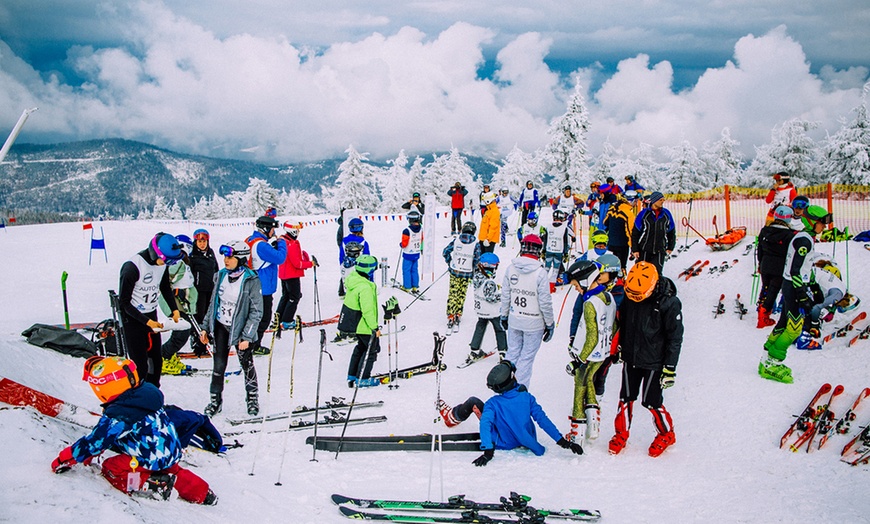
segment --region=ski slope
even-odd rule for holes
[[[472,500],[490,501],[514,491],[532,496],[533,507],[599,509],[605,522],[859,522],[870,521],[870,498],[866,494],[868,466],[850,467],[837,460],[847,438],[835,435],[824,449],[808,454],[777,449],[780,436],[822,383],[844,384],[848,403],[870,382],[870,340],[847,349],[842,340],[819,352],[790,351],[787,363],[793,368],[795,384],[786,385],[761,379],[756,372],[767,330],[756,330],[751,289],[752,256],[742,256],[743,245],[727,253],[713,253],[700,244],[665,265],[665,274],[673,278],[696,259],[710,259],[710,267],[737,257],[740,263],[720,276],[704,273],[687,282],[677,282],[684,309],[685,337],[675,386],[665,392],[665,405],[674,417],[676,444],[655,460],[646,454],[655,432],[649,413],[637,403],[629,446],[617,457],[606,452],[618,398],[620,367],[611,372],[603,399],[601,438],[585,445],[586,454],[579,457],[557,447],[542,431],[538,437],[548,450],[542,458],[523,451],[499,452],[485,469],[470,464],[478,453],[458,452],[435,456],[427,452],[316,454],[303,442],[311,431],[238,436],[243,448],[230,450],[224,458],[193,450],[185,456],[194,471],[208,481],[221,500],[216,507],[199,507],[172,498],[170,502],[132,499],[116,491],[92,469],[80,466],[63,475],[52,474],[49,465],[59,451],[84,433],[82,429],[39,418],[27,409],[0,409],[1,467],[5,488],[0,491],[0,520],[15,522],[60,522],[86,518],[92,522],[258,522],[339,523],[347,521],[330,501],[331,493],[374,498],[437,500],[460,492]],[[110,316],[107,289],[117,289],[119,266],[160,231],[191,234],[195,227],[185,222],[98,222],[105,232],[109,263],[97,252],[88,266],[89,234],[77,223],[8,227],[0,235],[6,265],[0,275],[3,314],[0,320],[0,375],[98,412],[98,402],[81,377],[82,360],[27,344],[19,333],[34,323],[62,323],[63,315],[60,275],[67,270],[71,322],[99,321]],[[434,422],[437,387],[435,374],[399,382],[397,390],[383,387],[359,390],[359,401],[385,400],[385,407],[355,411],[358,416],[387,415],[387,423],[348,427],[348,435],[477,431],[475,418],[452,429]],[[293,336],[277,341],[272,365],[271,392],[266,394],[267,357],[256,356],[263,410],[270,413],[314,404],[319,346],[318,329],[307,329],[296,349],[293,399],[288,395]],[[538,354],[530,389],[559,429],[567,432],[573,392],[573,379],[564,372],[573,291],[554,337]],[[444,331],[447,278],[441,279],[427,294],[433,300],[416,302],[398,318],[408,328],[400,335],[399,366],[404,367],[430,359],[434,331]],[[448,338],[440,394],[451,405],[474,395],[489,398],[484,379],[495,359],[457,370],[467,353],[475,321],[469,298],[461,331]],[[322,263],[317,275],[323,317],[336,315],[340,308],[335,225],[331,223],[303,228],[299,241]],[[208,377],[167,376],[161,382],[167,402],[200,412],[208,401]],[[351,395],[344,378],[352,346],[330,347],[323,363],[321,399]],[[365,231],[375,255],[396,264],[402,221],[367,221]],[[239,377],[229,377],[224,394],[224,411],[213,420],[220,430],[230,430],[225,418],[245,416],[243,384]],[[870,280],[861,268],[870,263],[870,252],[851,243],[851,291],[870,302]],[[212,247],[250,234],[250,221],[211,225]],[[305,321],[313,318],[314,280],[311,270],[303,281],[299,312]],[[439,253],[447,241],[448,220],[441,218],[436,224],[436,278],[446,269]],[[740,293],[751,312],[741,321],[733,311],[735,294]],[[397,290],[382,289],[380,303],[394,293],[404,309],[413,299]],[[721,292],[726,295],[726,314],[714,320],[712,311]],[[497,247],[503,269],[516,250]],[[374,371],[386,370],[388,349],[385,344]],[[553,298],[557,313],[567,289],[562,287]],[[840,243],[836,257],[845,272],[845,247]],[[189,363],[207,369],[211,360],[196,360]],[[341,429],[323,429],[319,435],[338,435]],[[422,276],[422,288],[431,283],[431,275]],[[495,346],[491,331],[483,344]],[[870,422],[870,410],[858,423]],[[239,367],[231,356],[229,370]],[[334,326],[325,326],[329,340]]]

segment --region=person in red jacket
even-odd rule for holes
[[[797,195],[796,189],[790,180],[790,174],[786,172],[780,172],[773,175],[774,181],[774,186],[769,192],[765,200],[770,206],[767,216],[765,226],[770,225],[774,219],[774,213],[777,207],[781,205],[789,206],[792,201]]]
[[[300,281],[306,269],[319,266],[316,258],[303,251],[298,240],[298,235],[302,225],[298,224],[285,223],[284,227],[286,231],[279,239],[287,244],[287,256],[284,263],[279,266],[278,273],[282,288],[282,295],[277,307],[277,312],[280,316],[282,330],[288,330],[295,329],[295,317],[298,304],[302,296]]]
[[[468,193],[467,189],[459,182],[457,182],[448,190],[447,195],[451,197],[451,235],[458,235],[462,227],[462,211],[464,210],[465,204],[464,198]]]

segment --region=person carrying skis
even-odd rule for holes
[[[472,462],[479,467],[486,466],[494,457],[494,450],[511,450],[523,446],[538,456],[544,455],[546,448],[537,441],[535,423],[561,447],[579,455],[583,454],[582,445],[567,441],[546,414],[535,398],[524,385],[518,383],[515,374],[516,368],[510,360],[503,360],[490,371],[487,377],[487,387],[495,393],[485,404],[476,397],[471,397],[464,403],[451,409],[443,400],[439,401],[439,410],[443,420],[448,427],[453,427],[470,417],[472,413],[477,414],[480,420],[481,449],[484,453]]]
[[[245,241],[251,250],[248,259],[248,267],[254,270],[259,278],[262,296],[262,317],[257,328],[257,337],[252,342],[254,355],[266,355],[270,354],[270,348],[263,344],[263,335],[270,326],[274,330],[279,329],[280,317],[276,314],[273,318],[273,296],[278,287],[278,267],[285,262],[287,254],[287,244],[279,240],[275,233],[278,223],[274,217],[266,215],[256,218],[256,230]]]
[[[636,198],[642,197],[643,193],[645,189],[641,184],[637,182],[636,178],[632,175],[625,175],[625,185],[624,189],[626,194],[629,191],[633,191]]]
[[[402,204],[401,208],[409,212],[413,211],[417,211],[422,219],[422,218],[425,213],[425,204],[421,200],[421,196],[419,192],[414,192],[410,200]]]
[[[758,236],[756,255],[761,282],[761,287],[757,301],[758,305],[757,329],[761,329],[772,326],[777,323],[770,316],[776,303],[783,281],[783,272],[790,243],[796,232],[789,226],[792,219],[792,209],[785,205],[777,206],[773,221],[761,229]]]
[[[481,348],[487,325],[491,323],[494,329],[498,353],[503,357],[507,350],[507,342],[506,333],[500,322],[500,304],[501,296],[500,287],[495,279],[499,263],[499,257],[493,253],[482,253],[472,280],[474,291],[474,309],[478,319],[470,345],[470,353],[465,362],[469,364],[486,357],[487,353]]]
[[[102,461],[101,473],[115,489],[130,495],[139,495],[167,500],[173,486],[181,499],[198,504],[215,505],[218,499],[205,480],[180,465],[182,449],[176,430],[164,408],[164,398],[162,392],[152,384],[140,380],[136,365],[133,361],[119,357],[92,356],[84,363],[83,378],[90,386],[102,405],[102,415],[90,433],[62,450],[51,464],[52,471],[58,474],[66,472],[76,464],[90,464],[93,458],[108,450],[118,453]]]
[[[556,283],[564,264],[567,264],[569,254],[574,237],[574,231],[568,226],[567,217],[564,211],[558,209],[553,212],[553,216],[551,224],[545,227],[546,231],[546,241],[544,253],[544,267],[549,271],[549,285],[550,293],[555,293]]]
[[[635,260],[652,262],[661,275],[666,257],[672,253],[676,243],[676,235],[675,222],[669,210],[663,207],[665,197],[657,191],[651,194],[649,200],[649,207],[644,209],[637,215],[632,232],[631,241],[632,250]]]
[[[616,197],[616,202],[610,206],[604,219],[604,223],[606,227],[608,239],[606,244],[607,250],[616,255],[619,259],[623,270],[626,270],[628,258],[631,248],[631,235],[633,226],[636,216],[633,208],[629,203],[624,194],[618,194]]]
[[[500,239],[501,227],[501,221],[500,210],[496,202],[496,198],[495,194],[491,192],[487,192],[482,197],[481,202],[487,211],[482,215],[478,237],[482,246],[481,251],[484,253],[492,253]]]
[[[786,172],[778,172],[773,175],[774,182],[773,186],[765,198],[766,203],[771,206],[768,212],[765,225],[769,225],[773,221],[776,208],[780,205],[789,205],[797,195],[796,189],[790,180],[790,174]]]
[[[614,299],[607,290],[612,284],[611,273],[603,271],[600,263],[589,261],[577,261],[572,264],[567,273],[570,284],[581,294],[576,301],[582,304],[579,316],[576,306],[572,317],[568,351],[571,360],[565,370],[574,377],[574,390],[572,414],[570,418],[571,428],[565,438],[573,443],[583,431],[587,440],[597,439],[599,433],[600,417],[600,408],[596,396],[595,377],[603,362],[610,358],[610,349],[616,315],[616,305]],[[574,345],[577,328],[581,327],[582,346],[578,347]]]
[[[641,404],[651,412],[657,434],[648,450],[650,456],[657,457],[675,442],[674,425],[670,414],[663,405],[663,390],[674,385],[684,332],[680,300],[676,295],[676,286],[669,278],[661,276],[651,262],[640,261],[630,269],[625,282],[625,293],[628,300],[624,300],[618,310],[619,325],[618,338],[618,358],[624,361],[619,405],[614,424],[615,432],[609,443],[610,454],[619,454],[626,444],[632,420],[634,402],[642,391]]]
[[[364,222],[358,217],[354,217],[348,223],[349,234],[343,237],[339,249],[339,262],[342,269],[342,275],[339,284],[339,289],[338,296],[345,297],[344,279],[348,273],[352,272],[352,269],[355,265],[356,257],[352,255],[352,260],[346,260],[348,253],[350,243],[354,243],[360,248],[356,256],[360,254],[370,254],[369,246],[364,237]]]
[[[197,324],[202,324],[208,309],[214,286],[215,275],[219,269],[215,253],[209,244],[210,238],[209,232],[204,229],[196,229],[194,233],[194,246],[188,258],[190,269],[194,278],[194,286],[197,292],[196,309],[194,316]],[[205,356],[208,352],[207,347],[200,342],[199,337],[195,336],[193,346],[193,352],[195,356]]]
[[[509,228],[508,223],[508,219],[517,208],[518,202],[511,197],[508,187],[501,187],[499,196],[497,198],[497,202],[500,212],[500,246],[505,247]]]
[[[346,276],[346,293],[339,319],[338,330],[354,333],[358,341],[349,360],[347,379],[349,388],[374,386],[380,383],[371,379],[371,370],[380,350],[379,341],[380,334],[377,289],[377,285],[372,281],[379,262],[373,255],[363,254],[358,257],[353,271]]]
[[[284,263],[280,264],[278,270],[278,276],[280,280],[282,293],[275,312],[279,317],[281,330],[292,330],[296,328],[295,318],[298,304],[302,296],[300,279],[304,276],[306,269],[319,267],[317,259],[301,249],[301,245],[298,239],[302,224],[285,222],[284,227],[285,233],[279,237],[280,241],[286,244],[287,255]]]
[[[554,332],[554,317],[547,271],[542,267],[540,256],[543,246],[541,239],[535,235],[529,235],[521,241],[519,257],[513,259],[503,279],[500,315],[502,324],[508,333],[508,350],[506,358],[517,365],[516,377],[518,382],[528,388],[530,383],[535,356],[540,348],[542,342],[549,342]]]
[[[464,197],[469,193],[466,188],[459,182],[457,182],[447,191],[447,195],[451,197],[451,234],[455,236],[461,230],[462,224],[462,215],[465,205]]]
[[[813,226],[810,231],[799,232],[791,238],[784,266],[782,291],[783,301],[782,311],[778,320],[763,346],[765,354],[759,363],[758,372],[761,377],[785,383],[793,383],[793,376],[790,368],[784,364],[789,346],[797,340],[801,333],[805,317],[809,314],[813,304],[809,286],[812,282],[813,271],[812,258],[815,237],[829,224],[833,222],[832,215],[820,206],[808,206],[804,218]],[[819,348],[818,342],[810,340],[806,349]]]
[[[534,186],[533,180],[527,180],[524,188],[520,193],[518,201],[522,211],[521,222],[521,226],[526,224],[530,213],[536,211],[540,206],[538,191]]]
[[[162,369],[161,337],[159,332],[154,331],[163,328],[163,324],[157,321],[158,295],[162,295],[167,304],[175,304],[169,276],[166,267],[178,263],[183,257],[181,245],[174,236],[161,232],[153,237],[148,247],[135,255],[123,264],[120,270],[120,281],[118,294],[121,320],[123,327],[128,356],[143,371],[144,381],[151,383],[159,388]],[[171,314],[172,321],[178,322],[181,313],[176,309],[172,309]]]
[[[204,410],[205,415],[212,417],[222,411],[222,395],[230,347],[235,346],[237,356],[244,374],[247,410],[249,415],[256,416],[259,412],[257,374],[254,365],[252,345],[258,340],[258,330],[263,312],[263,299],[260,278],[248,265],[251,249],[247,242],[234,241],[219,248],[219,253],[223,256],[224,268],[219,271],[207,314],[200,335],[201,343],[206,344],[211,337],[213,341],[213,369],[210,386],[210,401]]]
[[[159,308],[167,317],[171,316],[171,312],[174,308],[184,315],[184,319],[189,319],[194,312],[198,301],[198,292],[194,285],[194,279],[192,272],[187,263],[189,256],[184,252],[182,262],[168,266],[167,272],[170,279],[170,285],[174,294],[174,300],[172,304],[167,303],[162,296],[158,297]],[[181,348],[191,339],[192,326],[186,329],[172,329],[169,339],[161,345],[162,360],[162,375],[180,375],[188,368],[177,355]],[[193,337],[198,340],[198,336]]]
[[[449,276],[449,288],[447,304],[447,331],[457,332],[459,327],[464,308],[469,283],[478,264],[481,254],[481,245],[475,238],[476,228],[474,222],[466,222],[462,227],[460,236],[453,239],[444,249],[442,254],[448,266]]]
[[[403,289],[412,293],[419,293],[419,261],[421,254],[423,242],[422,221],[422,215],[416,211],[410,211],[407,215],[408,227],[403,230],[400,245],[402,252],[402,285]]]

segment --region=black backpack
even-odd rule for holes
[[[117,339],[118,335],[117,323],[114,319],[110,318],[101,322],[94,327],[92,336],[92,340],[97,347],[98,354],[104,356],[123,356]]]

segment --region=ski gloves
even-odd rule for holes
[[[802,285],[795,288],[795,299],[796,303],[800,309],[807,313],[812,309],[813,304],[812,300],[811,295],[806,285]]]
[[[384,310],[384,320],[386,321],[398,316],[402,312],[398,304],[398,301],[395,296],[391,296],[382,306]]]
[[[543,342],[548,342],[551,340],[554,333],[554,325],[550,324],[552,325],[545,325],[543,336]]]
[[[77,462],[72,455],[72,446],[68,446],[59,453],[58,457],[53,460],[51,464],[52,471],[57,474],[63,473],[71,469],[73,465],[77,464]],[[89,457],[85,462],[85,464],[89,464],[91,459]]]
[[[675,383],[675,379],[676,375],[675,368],[671,366],[666,366],[661,373],[660,384],[662,390],[672,387]]]
[[[315,256],[312,255],[310,258],[311,264],[312,262],[312,267],[316,268],[319,267],[319,264]]]
[[[577,455],[582,455],[584,452],[581,445],[575,442],[570,442],[564,438],[560,438],[556,444],[565,449],[569,449],[573,453]]]
[[[473,461],[473,464],[478,467],[486,466],[488,462],[492,460],[494,456],[494,449],[486,449],[482,455]]]
[[[573,347],[574,338],[573,336],[569,338],[568,354],[571,360],[566,366],[566,373],[572,376],[582,376],[585,372],[587,367],[587,363],[582,361],[580,357],[580,353],[578,349]]]

